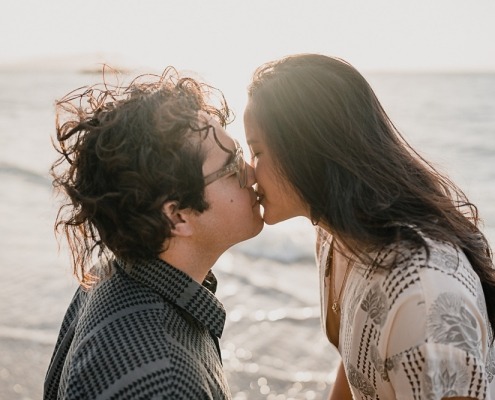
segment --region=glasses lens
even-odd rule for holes
[[[247,171],[245,161],[241,152],[238,162],[238,172],[237,174],[241,188],[245,188],[247,184]]]
[[[237,169],[238,169],[237,174],[238,180],[239,178],[239,183],[241,188],[245,188],[247,185],[247,171],[246,164],[241,147],[238,147],[237,158],[238,158],[237,163],[238,161]]]

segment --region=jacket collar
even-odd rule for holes
[[[132,278],[144,285],[150,288],[157,293],[168,302],[174,304],[192,316],[208,329],[212,334],[219,338],[221,337],[225,323],[226,315],[225,310],[223,306],[214,294],[216,287],[216,279],[210,270],[202,286],[186,274],[160,259],[149,260],[136,262],[125,262],[121,260],[117,260],[117,265],[127,273]]]

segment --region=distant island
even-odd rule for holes
[[[115,54],[102,54],[96,53],[94,54],[60,55],[56,56],[43,56],[33,57],[12,62],[0,64],[0,72],[64,72],[88,74],[101,74],[105,65],[110,69],[125,74],[137,69],[130,62],[125,60],[123,56]]]

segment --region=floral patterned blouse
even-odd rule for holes
[[[478,277],[464,254],[452,245],[424,237],[431,253],[428,260],[425,250],[409,242],[404,242],[394,248],[385,248],[373,257],[376,261],[372,266],[356,265],[351,270],[342,296],[339,349],[354,399],[441,399],[445,397],[463,396],[479,399],[495,399],[495,379],[491,386],[495,369],[495,352],[492,346],[493,334],[488,321],[483,291]],[[322,311],[322,320],[325,329],[330,282],[325,270],[331,237],[318,227],[319,248],[318,253],[320,272]],[[391,268],[376,267],[376,264],[388,262],[394,262]]]

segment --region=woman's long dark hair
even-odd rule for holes
[[[480,230],[477,209],[454,183],[438,172],[407,143],[387,116],[369,84],[357,70],[343,60],[322,55],[308,54],[291,56],[262,66],[256,70],[248,92],[250,102],[249,111],[261,131],[280,172],[309,206],[313,222],[322,222],[358,257],[364,257],[362,249],[379,249],[383,246],[407,238],[428,249],[423,238],[403,226],[413,226],[433,238],[450,242],[463,250],[481,280],[491,325],[495,328],[495,273],[489,243]]]

